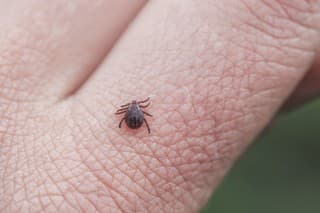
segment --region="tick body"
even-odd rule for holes
[[[136,129],[142,126],[143,123],[145,123],[148,131],[148,133],[150,133],[150,129],[147,120],[145,119],[145,115],[150,117],[153,116],[143,110],[141,109],[146,108],[150,105],[149,99],[150,101],[150,98],[148,98],[142,101],[135,101],[135,100],[131,102],[121,106],[122,107],[118,110],[117,110],[115,114],[124,114],[124,116],[121,120],[119,124],[120,129],[123,122],[124,120],[125,122],[129,128]]]

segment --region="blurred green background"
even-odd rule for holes
[[[240,159],[232,169],[202,212],[207,213],[211,212],[216,213],[316,213],[320,212],[320,111],[320,101],[315,101],[292,111],[283,113],[277,119],[272,127],[257,140]]]

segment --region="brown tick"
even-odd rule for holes
[[[117,110],[115,114],[125,114],[119,124],[119,128],[121,128],[122,122],[125,120],[126,123],[129,128],[136,129],[142,126],[143,122],[145,122],[147,129],[150,135],[150,129],[146,119],[145,120],[144,115],[146,115],[152,117],[152,115],[140,109],[143,108],[147,108],[150,104],[149,100],[150,100],[149,96],[148,98],[142,101],[138,101],[134,100],[130,103],[124,104],[126,105],[121,105],[121,108]]]

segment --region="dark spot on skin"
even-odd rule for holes
[[[129,128],[136,129],[142,126],[143,123],[145,123],[148,131],[150,134],[150,129],[147,121],[144,116],[145,115],[152,117],[152,115],[140,109],[146,108],[150,105],[150,101],[149,103],[150,98],[148,98],[142,101],[135,101],[135,100],[131,102],[121,106],[122,107],[118,110],[117,110],[115,114],[125,114],[123,118],[121,120],[119,124],[119,128],[121,128],[122,122],[125,121],[125,122]]]

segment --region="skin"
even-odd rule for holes
[[[73,1],[10,0],[0,2],[0,212],[122,212],[196,212],[203,206],[232,164],[248,145],[264,128],[290,96],[289,105],[300,103],[319,94],[320,1],[314,0],[201,0],[164,0],[142,1],[81,0]],[[150,96],[153,103],[147,109],[154,117],[148,120],[152,131],[150,135],[143,129],[133,130],[126,127],[118,128],[119,117],[114,115],[119,105],[135,99],[140,100]]]

